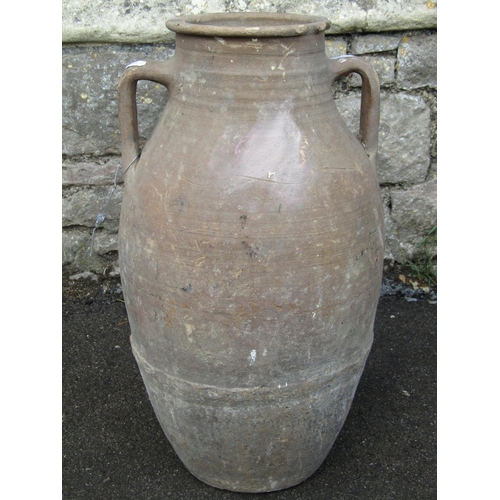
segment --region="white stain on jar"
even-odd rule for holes
[[[253,365],[255,363],[256,359],[256,349],[252,350],[249,357],[248,358],[248,363],[249,365]]]

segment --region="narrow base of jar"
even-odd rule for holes
[[[134,353],[156,415],[168,439],[186,468],[198,479],[216,488],[240,492],[268,492],[292,487],[304,481],[316,471],[325,459],[342,427],[351,405],[368,353],[363,353],[358,362],[334,372],[330,370],[309,380],[273,387],[227,388],[204,385],[180,379],[167,374],[163,370],[153,367],[133,348]]]

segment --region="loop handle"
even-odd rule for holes
[[[360,119],[360,137],[369,158],[374,168],[376,167],[376,159],[378,148],[378,137],[380,114],[380,86],[378,76],[371,64],[360,58],[350,55],[338,57],[333,59],[329,59],[329,66],[332,76],[332,83],[338,79],[352,73],[356,73],[360,75],[362,79],[362,89]]]
[[[137,82],[140,80],[146,80],[158,83],[164,86],[170,91],[173,79],[171,69],[171,61],[162,62],[154,61],[137,61],[128,65],[120,80],[118,87],[118,113],[121,136],[122,165],[131,165],[139,155],[139,139],[136,96]]]

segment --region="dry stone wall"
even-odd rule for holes
[[[326,49],[329,58],[353,53],[371,62],[379,75],[381,86],[381,113],[378,175],[385,206],[386,242],[386,264],[403,263],[418,256],[421,241],[437,223],[437,147],[436,124],[437,102],[437,56],[435,20],[436,4],[431,2],[384,2],[376,0],[356,3],[367,7],[364,25],[356,16],[349,18],[354,2],[336,1],[344,10],[345,18],[327,6],[332,2],[306,2],[319,8],[304,11],[303,2],[288,2],[287,12],[314,13],[337,19],[327,36]],[[120,162],[119,132],[117,110],[117,83],[127,63],[139,59],[165,60],[173,56],[175,45],[169,34],[162,43],[152,34],[131,37],[132,28],[126,24],[121,38],[110,37],[98,22],[85,21],[84,11],[90,4],[101,5],[102,18],[106,17],[106,8],[116,7],[128,2],[78,2],[66,2],[63,24],[63,107],[62,186],[63,266],[71,270],[118,273],[117,258],[117,236],[122,190],[121,182],[117,186],[108,206],[106,220],[94,231],[95,219],[107,204],[114,182],[115,171]],[[169,97],[162,86],[148,82],[138,82],[137,98],[141,139],[146,140]],[[358,75],[352,75],[333,85],[332,90],[338,109],[353,132],[358,130],[361,83]],[[215,2],[219,8],[208,11],[225,11],[250,10],[276,11],[278,2],[259,2],[276,8],[258,8],[258,1],[236,2]],[[162,2],[177,11],[168,13],[161,21],[176,14],[192,12],[211,2],[179,2]],[[140,22],[146,14],[141,7],[149,6],[155,23],[161,12],[150,1],[128,1],[129,8]],[[398,13],[389,12],[385,25],[373,11],[378,5],[400,7]],[[426,18],[407,13],[418,4],[419,10],[424,5]],[[138,43],[131,44],[130,39],[137,39]],[[365,28],[373,32],[359,32]]]

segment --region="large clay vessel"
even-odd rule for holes
[[[166,62],[136,62],[126,70],[119,84],[119,110],[124,168],[131,164],[126,174],[119,234],[119,256],[124,295],[131,328],[133,350],[156,415],[168,439],[186,467],[201,480],[216,487],[245,492],[262,492],[288,488],[306,479],[321,465],[344,423],[371,346],[383,264],[383,214],[375,168],[379,113],[379,83],[370,64],[351,56],[328,60],[325,54],[326,18],[299,15],[250,13],[186,16],[166,22],[176,34],[175,56]],[[150,80],[164,85],[169,90],[168,104],[137,160],[139,151],[135,95],[137,80]],[[362,76],[360,138],[356,138],[345,125],[332,99],[331,82],[354,71]]]

